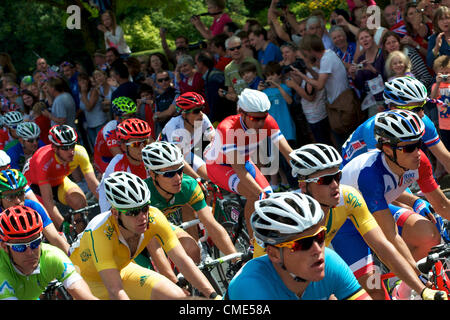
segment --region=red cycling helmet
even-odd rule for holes
[[[0,213],[0,239],[5,242],[16,239],[27,239],[39,233],[43,230],[43,223],[39,214],[33,209],[29,207],[20,205],[11,207]]]
[[[49,135],[48,137],[50,141],[54,144],[58,146],[63,146],[72,145],[76,143],[78,139],[78,136],[74,128],[71,127],[67,125],[54,125],[49,131]]]
[[[149,124],[145,121],[137,118],[131,118],[124,121],[117,125],[116,130],[116,135],[119,140],[140,139],[144,139],[149,137],[151,133],[151,128]]]
[[[182,111],[194,109],[198,108],[202,108],[205,104],[205,100],[202,95],[196,92],[187,92],[177,97],[176,102],[177,109]]]

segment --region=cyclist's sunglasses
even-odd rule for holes
[[[324,243],[326,235],[326,227],[322,226],[316,233],[312,235],[299,238],[292,241],[279,244],[275,245],[277,247],[286,247],[291,249],[291,252],[301,251],[305,251],[309,250],[312,246],[314,242],[317,242],[320,246]]]
[[[117,211],[124,214],[124,215],[134,217],[138,216],[140,213],[144,212],[148,212],[150,205],[151,204],[146,204],[143,206],[138,208],[130,209],[120,209],[116,208]]]
[[[262,116],[261,117],[253,116],[249,115],[247,112],[243,112],[245,116],[247,116],[250,120],[255,122],[264,121],[267,119],[268,115],[268,113],[266,113]]]
[[[0,198],[5,199],[9,201],[13,201],[17,198],[21,199],[21,200],[25,198],[25,191],[23,190],[13,193],[5,194],[2,194],[0,197]]]
[[[305,179],[306,180],[301,180],[299,181],[310,183],[310,182],[314,182],[318,184],[319,185],[330,185],[333,181],[337,181],[335,182],[339,183],[342,177],[342,172],[340,169],[338,172],[330,175],[326,175],[318,177]]]
[[[424,110],[424,106],[426,102],[421,103],[423,104],[408,106],[397,106],[398,109],[406,110],[411,111],[417,113]]]
[[[420,149],[422,146],[422,140],[419,140],[419,141],[413,144],[411,144],[403,146],[390,146],[394,149],[401,150],[405,153],[411,153],[415,151],[416,149]]]
[[[60,146],[59,145],[59,149],[66,151],[74,149],[76,144],[70,144],[72,145]]]
[[[162,175],[167,178],[172,178],[176,175],[182,175],[183,173],[184,165],[179,168],[175,170],[162,172],[160,171],[155,171],[156,174]]]
[[[145,139],[143,140],[135,141],[131,142],[127,142],[126,145],[135,148],[144,147],[150,143],[150,139]]]
[[[199,114],[203,109],[203,107],[199,108],[198,108],[187,110],[183,110],[182,113],[187,114],[191,113],[194,114]]]
[[[10,243],[6,242],[5,244],[10,247],[11,247],[12,250],[16,252],[21,253],[25,252],[28,247],[33,250],[37,249],[40,245],[42,241],[42,234],[40,237],[34,240],[27,243]]]
[[[36,138],[32,139],[25,139],[25,141],[27,141],[29,143],[35,143],[39,141],[39,138]]]

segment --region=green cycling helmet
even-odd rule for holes
[[[123,96],[121,97],[115,98],[112,102],[112,110],[114,114],[120,116],[124,114],[131,114],[136,113],[137,109],[136,103],[130,98],[128,97]]]
[[[19,189],[23,189],[27,184],[27,180],[23,174],[19,171],[16,169],[5,169],[7,170],[2,170],[0,173],[0,193],[2,193],[6,191],[9,191]]]

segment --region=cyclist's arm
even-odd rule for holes
[[[433,191],[424,194],[429,203],[430,203],[436,212],[437,213],[444,218],[448,220],[450,220],[450,202],[448,198],[447,198],[440,188],[438,188]]]
[[[118,155],[116,154],[121,154],[123,153],[121,149],[119,148],[121,147],[115,146],[114,147],[110,147],[109,150],[113,156]]]
[[[99,199],[99,196],[97,190],[99,183],[95,175],[95,172],[88,172],[84,174],[84,177],[88,186],[89,190],[93,193],[97,200]]]
[[[85,281],[84,279],[79,279],[79,280],[73,283],[70,287],[66,288],[69,294],[76,300],[98,300],[98,298],[93,295],[89,287]]]
[[[429,148],[429,149],[439,162],[444,166],[446,171],[450,174],[450,153],[445,146],[442,141],[439,141],[438,143],[427,148]]]
[[[389,209],[385,209],[379,210],[373,213],[373,215],[384,234],[388,241],[392,243],[400,254],[407,260],[411,267],[415,269],[415,262],[409,249],[404,241],[398,233],[396,228],[396,224],[392,215]]]
[[[155,265],[155,267],[159,273],[163,275],[173,282],[177,284],[178,280],[166,256],[164,251],[155,238],[153,238],[146,247],[151,257],[152,261]]]
[[[293,151],[291,147],[284,136],[278,140],[278,147],[280,151],[283,155],[288,163],[290,159],[289,154]]]
[[[44,184],[39,186],[42,200],[44,206],[50,216],[51,219],[54,223],[57,229],[59,229],[61,225],[64,220],[63,216],[60,213],[54,202],[52,189],[50,184]]]
[[[176,246],[169,251],[167,253],[169,257],[174,263],[187,280],[196,288],[206,297],[209,297],[215,291],[207,279],[202,272],[198,268],[187,254],[179,242]]]
[[[49,242],[51,244],[59,248],[64,252],[68,254],[70,246],[64,238],[58,233],[56,228],[54,224],[50,222],[50,224],[46,226],[43,230],[43,233],[45,237]]]
[[[112,300],[131,300],[128,296],[123,287],[122,280],[120,276],[120,273],[118,269],[106,269],[99,272],[99,276],[100,275],[105,286],[109,294],[109,298]]]
[[[192,166],[188,164],[185,160],[183,160],[184,166],[183,172],[188,175],[195,179],[200,178],[200,175],[196,173]]]

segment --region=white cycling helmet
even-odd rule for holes
[[[393,110],[379,113],[375,117],[374,135],[377,141],[383,143],[389,143],[396,146],[401,141],[410,142],[417,141],[421,139],[425,131],[425,126],[420,117],[416,113],[406,110]]]
[[[253,231],[258,244],[264,247],[267,245],[275,245],[297,239],[302,232],[318,224],[324,218],[324,213],[319,203],[315,199],[308,195],[294,192],[273,193],[269,198],[261,200],[255,202],[255,211],[252,215],[250,220]]]
[[[108,201],[113,208],[122,209],[131,209],[141,207],[150,203],[151,194],[149,189],[143,179],[131,173],[122,171],[116,171],[109,175],[104,182],[105,193]]]
[[[182,164],[184,159],[183,155],[180,149],[172,143],[164,141],[157,141],[145,146],[142,150],[142,158],[146,168],[152,171],[161,169],[173,166],[178,164]]]
[[[327,169],[340,167],[342,160],[341,156],[334,147],[324,144],[317,143],[315,144],[309,144],[305,145],[300,148],[293,151],[289,155],[291,159],[290,162],[292,169],[292,175],[295,177],[307,177],[315,172]]]
[[[10,164],[11,163],[11,159],[9,155],[3,150],[0,150],[0,167],[6,166]]]
[[[387,82],[386,81],[383,95],[386,104],[392,103],[392,104],[400,106],[405,105],[412,103],[417,103],[419,104],[425,102],[427,98],[427,90],[425,86],[418,80],[414,78],[408,77],[399,77]]]
[[[241,93],[238,98],[237,107],[241,109],[246,112],[267,112],[270,108],[271,104],[269,99],[267,95],[259,90],[255,90],[247,88],[245,88]]]
[[[4,114],[4,124],[8,127],[14,129],[18,126],[17,125],[23,122],[23,114],[19,111],[10,111]]]
[[[17,126],[16,133],[18,137],[25,139],[35,139],[39,137],[41,132],[40,128],[36,123],[32,122],[22,122]]]

